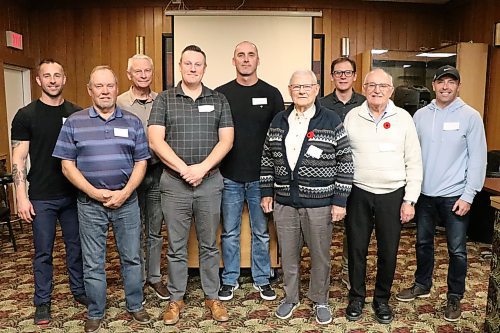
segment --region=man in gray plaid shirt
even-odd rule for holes
[[[225,96],[204,86],[201,82],[206,68],[206,55],[198,46],[190,45],[183,50],[179,64],[182,80],[175,88],[160,93],[154,101],[148,124],[148,132],[150,147],[165,165],[160,184],[162,209],[168,232],[168,249],[167,254],[169,279],[167,287],[171,296],[169,304],[164,314],[164,323],[170,325],[177,323],[185,305],[183,300],[188,278],[187,254],[189,233],[193,215],[195,223],[200,252],[200,274],[202,286],[205,296],[205,305],[210,311],[214,320],[223,322],[229,319],[228,313],[218,297],[218,291],[220,287],[219,274],[219,264],[220,258],[216,240],[218,226],[220,222],[220,211],[223,186],[223,179],[218,169],[218,164],[231,149],[234,135],[232,118],[230,108]]]

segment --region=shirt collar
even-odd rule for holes
[[[112,115],[107,119],[110,120],[114,118],[119,118],[123,117],[123,113],[121,109],[117,106],[116,105],[115,110]],[[95,118],[100,117],[99,113],[97,112],[93,106],[89,108],[89,115],[91,118]]]
[[[133,86],[131,86],[127,92],[126,97],[127,95],[127,104],[131,106],[137,101],[139,100],[134,94],[132,88],[133,90]],[[150,90],[146,103],[149,103],[155,100],[158,94],[157,93]]]
[[[293,114],[296,118],[300,118],[309,119],[313,118],[314,114],[315,114],[316,108],[315,104],[312,105],[312,106],[302,113],[298,112],[294,107]]]
[[[174,89],[175,95],[178,96],[189,97],[184,92],[181,85],[182,81],[179,81],[179,82],[177,85]],[[213,95],[213,91],[205,86],[203,85],[205,84],[201,83],[202,87],[202,91],[199,97],[198,98],[204,97],[211,96]]]

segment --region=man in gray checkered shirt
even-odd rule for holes
[[[220,257],[216,241],[218,226],[220,222],[220,211],[223,186],[223,179],[218,169],[218,164],[232,147],[234,134],[230,108],[225,96],[204,86],[201,82],[206,68],[206,55],[198,46],[190,45],[183,50],[179,64],[182,80],[176,87],[160,93],[154,101],[148,124],[148,132],[150,147],[165,165],[160,184],[162,209],[168,232],[168,249],[167,253],[169,281],[167,285],[171,298],[163,317],[164,323],[170,325],[177,323],[185,305],[183,300],[188,278],[187,254],[189,233],[193,215],[195,223],[200,252],[200,274],[202,286],[205,296],[205,306],[209,309],[214,320],[223,322],[229,319],[228,313],[218,297],[218,291],[220,287],[219,272]]]

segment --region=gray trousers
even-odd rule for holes
[[[182,300],[186,290],[188,275],[188,243],[190,227],[194,217],[196,232],[199,245],[199,265],[202,288],[207,299],[218,299],[218,291],[220,287],[219,270],[220,256],[216,241],[218,228],[220,221],[221,200],[223,187],[223,179],[219,171],[204,179],[199,186],[193,187],[181,179],[164,171],[160,181],[161,201],[162,209],[167,228],[168,246],[167,252],[168,272],[168,282],[167,287],[171,296],[172,301]]]
[[[321,304],[327,304],[330,284],[330,276],[331,260],[330,251],[333,227],[331,212],[331,206],[315,208],[295,208],[275,203],[273,215],[276,227],[282,263],[284,288],[287,303],[299,303],[299,295],[301,252],[304,240],[310,250],[311,265],[308,298],[314,302]]]

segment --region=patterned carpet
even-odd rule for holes
[[[486,244],[468,242],[469,266],[465,298],[462,302],[463,315],[461,320],[454,324],[446,322],[443,318],[445,301],[447,264],[446,239],[441,235],[437,237],[437,255],[434,286],[430,298],[402,304],[391,297],[391,304],[394,308],[395,320],[389,325],[378,324],[373,317],[373,312],[367,303],[361,321],[351,323],[345,319],[344,312],[347,301],[347,292],[340,279],[341,243],[341,228],[336,226],[331,248],[332,262],[332,279],[330,291],[330,302],[334,316],[333,323],[325,326],[318,325],[312,317],[312,303],[303,297],[301,305],[289,321],[281,321],[274,316],[275,309],[283,293],[279,281],[275,286],[278,296],[276,301],[263,301],[252,287],[250,277],[244,275],[239,282],[243,285],[235,293],[235,297],[226,303],[231,316],[229,322],[221,324],[214,322],[203,307],[203,297],[199,277],[194,274],[189,280],[186,302],[187,308],[176,326],[166,326],[160,321],[167,301],[159,301],[148,289],[146,309],[155,320],[146,326],[135,324],[125,310],[124,297],[119,269],[119,260],[113,244],[109,242],[107,271],[108,283],[108,306],[104,324],[99,332],[266,332],[389,332],[393,333],[460,332],[483,332],[490,260],[482,257],[481,252],[490,249]],[[54,258],[55,276],[52,309],[53,322],[45,328],[33,325],[34,306],[32,306],[33,282],[31,263],[33,253],[32,249],[31,232],[28,225],[24,224],[24,232],[15,229],[19,250],[13,253],[11,244],[7,242],[7,229],[1,229],[2,237],[0,263],[0,332],[83,332],[86,309],[74,302],[69,291],[65,272],[64,253],[60,231],[57,239]],[[398,256],[398,265],[393,292],[412,284],[415,267],[415,253],[414,249],[415,229],[404,229]],[[368,290],[371,295],[375,273],[375,247],[371,245],[368,265]],[[308,252],[305,247],[302,268],[302,291],[307,290],[310,265]]]

